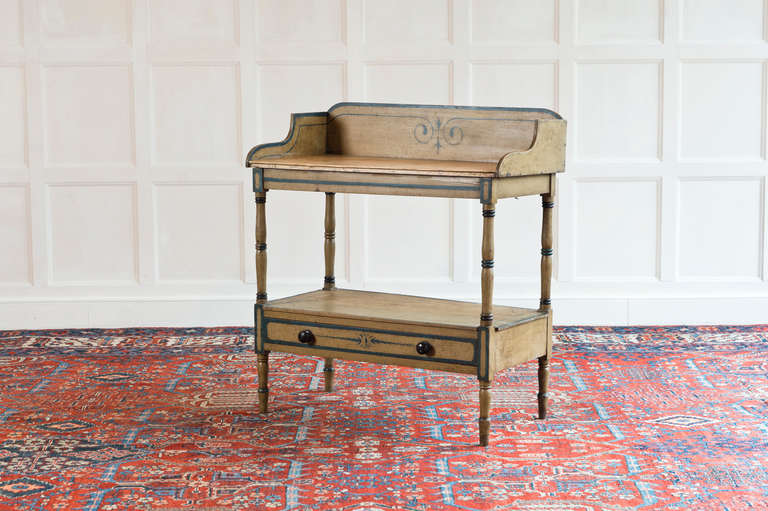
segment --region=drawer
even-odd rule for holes
[[[408,325],[392,324],[391,328],[386,329],[369,327],[362,322],[355,324],[334,324],[315,320],[307,321],[270,317],[265,313],[261,326],[261,332],[265,348],[274,345],[294,348],[290,350],[298,353],[304,350],[309,354],[316,354],[319,349],[331,356],[336,353],[342,358],[355,358],[342,356],[342,354],[362,354],[382,357],[475,365],[477,356],[477,337],[454,337],[443,335],[409,331]]]

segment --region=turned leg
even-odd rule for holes
[[[482,217],[483,215],[483,223],[481,265],[481,287],[482,299],[480,325],[490,327],[493,323],[492,305],[494,277],[493,269],[494,265],[494,229],[495,203],[483,204]]]
[[[549,357],[545,356],[538,357],[538,381],[539,385],[538,400],[538,418],[543,420],[547,417],[548,397],[549,375]]]
[[[265,414],[268,410],[268,398],[269,396],[268,381],[269,366],[268,368],[269,351],[265,351],[262,353],[257,354],[258,372],[258,390],[259,412]]]
[[[325,273],[323,290],[331,290],[335,289],[335,278],[334,274],[335,254],[335,193],[331,192],[326,192],[325,211],[324,255],[325,263]],[[326,358],[323,371],[324,375],[324,387],[326,392],[331,392],[333,388],[333,383],[334,371],[332,358]]]
[[[481,290],[482,300],[481,307],[480,326],[490,328],[493,324],[493,318],[492,305],[494,276],[493,272],[494,262],[494,229],[495,203],[483,204],[482,214],[483,218],[482,249],[481,256]],[[479,379],[479,441],[481,446],[487,446],[489,441],[490,421],[489,415],[490,411],[490,380]]]
[[[255,232],[256,242],[255,246],[256,252],[257,294],[257,303],[264,303],[267,301],[266,284],[267,247],[266,242],[266,219],[265,214],[266,192],[258,192],[255,194],[256,210],[256,225]],[[258,390],[259,412],[265,414],[268,410],[268,398],[269,394],[268,387],[268,367],[269,351],[266,350],[257,354],[258,378]]]
[[[332,392],[333,388],[334,373],[333,360],[332,358],[325,358],[325,362],[323,370],[324,378],[324,388],[326,392]]]
[[[267,255],[266,232],[266,216],[265,212],[266,198],[266,192],[257,192],[255,195],[256,211],[256,222],[255,235],[256,239],[255,248],[256,254],[255,258],[257,278],[257,303],[265,303],[267,300]]]
[[[490,388],[491,382],[479,380],[479,417],[478,421],[479,427],[479,442],[481,446],[487,446],[489,442],[490,422],[490,403],[491,397]]]
[[[325,213],[325,230],[324,243],[325,271],[324,284],[323,289],[330,290],[335,288],[334,264],[335,258],[335,193],[331,192],[326,192]]]
[[[541,287],[540,310],[549,312],[546,345],[546,354],[538,358],[538,380],[539,384],[538,401],[538,419],[545,419],[547,415],[548,401],[548,393],[552,336],[551,291],[552,262],[553,250],[553,237],[552,214],[554,207],[554,193],[542,194],[542,210],[541,269]]]

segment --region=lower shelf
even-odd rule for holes
[[[334,289],[315,291],[256,305],[256,350],[260,352],[272,350],[324,357],[434,369],[453,372],[475,374],[487,381],[497,371],[543,355],[549,350],[551,330],[550,314],[546,311],[509,307],[495,306],[493,311],[496,322],[492,328],[479,327],[480,304],[376,292]]]

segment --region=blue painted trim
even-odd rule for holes
[[[424,108],[448,110],[492,111],[507,111],[530,112],[534,112],[550,114],[556,119],[563,119],[557,112],[544,108],[510,107],[465,106],[457,105],[433,105],[411,104],[381,103],[351,102],[338,102],[328,109],[329,114],[334,110],[341,107],[348,106],[375,107],[410,108]]]
[[[473,367],[478,364],[477,355],[476,339],[406,332],[364,328],[332,324],[271,318],[267,317],[262,320],[262,343],[268,343],[310,349],[317,349],[348,353],[366,354],[394,358],[401,358],[431,362],[449,363]],[[458,342],[470,343],[474,345],[473,360],[469,361],[412,355],[395,354],[366,350],[359,350],[344,348],[307,346],[298,342],[285,341],[269,338],[267,334],[267,326],[270,322],[293,325],[323,327],[341,330],[347,330],[359,332],[382,333],[396,335],[403,337],[413,337],[453,341]]]
[[[424,185],[396,183],[397,182],[387,183],[357,182],[333,181],[302,179],[274,178],[265,178],[265,183],[272,182],[294,183],[313,184],[331,185],[352,186],[363,186],[386,187],[402,188],[423,189],[452,190],[481,191],[480,185],[455,186],[443,185]]]
[[[481,182],[481,192],[480,199],[481,203],[486,204],[491,203],[492,193],[492,178],[483,178]]]
[[[282,319],[267,317],[264,324],[271,322],[292,325],[325,327],[340,330],[347,330],[370,333],[379,333],[397,335],[404,337],[415,337],[431,339],[439,339],[469,343],[475,343],[475,337],[456,337],[439,335],[397,331],[348,326],[334,324]]]
[[[263,169],[258,167],[253,167],[253,192],[263,192],[264,190]]]
[[[294,126],[292,124],[291,132],[287,138],[280,142],[263,144],[253,147],[246,158],[246,166],[250,160],[253,154],[259,150],[266,147],[275,147],[287,145],[292,139]],[[293,140],[293,144],[288,149],[282,153],[268,155],[253,161],[258,161],[262,159],[275,158],[282,156],[291,152],[300,138],[298,134]],[[306,124],[299,126],[299,132],[302,128],[316,126],[324,126],[328,123],[324,122],[322,123]]]
[[[283,141],[261,144],[253,147],[248,153],[245,160],[245,165],[248,165],[254,153],[261,149],[269,147],[276,147],[286,145],[290,142],[296,130],[296,120],[299,118],[306,117],[321,116],[327,119],[328,113],[326,112],[311,112],[307,113],[299,113],[291,114],[292,121],[289,132]],[[311,126],[326,124],[324,123],[320,123],[318,124],[314,124]],[[294,146],[291,146],[291,149],[296,145],[294,140]]]
[[[489,381],[490,351],[490,331],[489,327],[478,327],[477,350],[484,350],[485,356],[485,366],[480,362],[481,358],[478,357],[477,371],[478,379],[482,381]]]
[[[269,339],[265,342],[272,345],[279,345],[290,346],[296,348],[314,349],[326,351],[359,354],[364,354],[396,359],[401,359],[418,360],[424,362],[446,363],[473,367],[477,365],[475,361],[466,361],[451,359],[447,359],[432,357],[427,357],[419,355],[408,355],[378,352],[367,350],[358,350],[323,346],[321,347],[308,346],[297,342],[292,342]]]
[[[263,304],[258,303],[254,305],[254,323],[255,327],[254,331],[255,341],[255,353],[264,353],[263,345],[266,333],[266,328],[263,313]]]

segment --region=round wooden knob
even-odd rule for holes
[[[313,333],[309,330],[303,330],[299,332],[298,337],[299,342],[310,345],[314,344],[316,339]]]
[[[433,352],[433,348],[431,344],[428,342],[419,342],[416,346],[416,350],[418,354],[425,355],[429,355]]]

